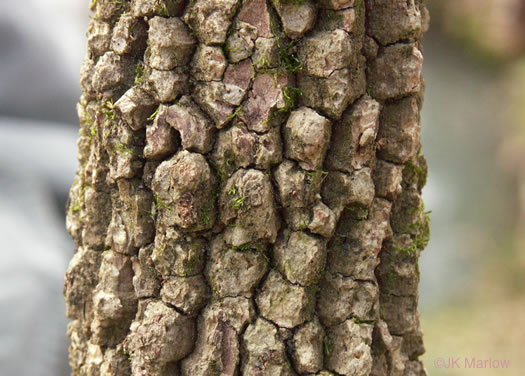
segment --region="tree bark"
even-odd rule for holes
[[[426,178],[426,163],[420,152],[420,112],[422,101],[422,57],[420,39],[428,24],[428,14],[419,0],[244,0],[135,0],[129,1],[97,0],[91,5],[95,13],[88,30],[88,54],[81,72],[82,95],[78,107],[81,129],[78,145],[79,169],[69,197],[67,228],[78,245],[65,278],[70,353],[72,375],[425,375],[425,370],[418,358],[424,351],[417,310],[418,256],[428,241],[428,221],[420,194]]]

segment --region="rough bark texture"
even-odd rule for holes
[[[425,375],[418,357],[424,351],[417,310],[418,257],[428,240],[428,224],[420,194],[425,181],[426,163],[420,152],[421,69],[423,60],[419,40],[429,21],[426,10],[419,0],[272,0],[134,0],[130,1],[98,0],[91,5],[95,13],[88,30],[88,54],[81,72],[82,94],[78,107],[82,131],[78,142],[80,167],[70,194],[67,225],[78,247],[66,274],[64,291],[69,318],[70,360],[73,375],[360,375]]]

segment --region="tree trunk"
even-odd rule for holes
[[[424,352],[417,311],[418,257],[428,240],[428,222],[420,195],[426,176],[426,163],[420,153],[420,110],[422,102],[422,55],[419,40],[428,23],[427,11],[417,0],[272,0],[133,0],[93,0],[92,8],[96,13],[88,29],[88,55],[81,72],[82,95],[78,107],[81,129],[78,145],[79,170],[70,193],[67,226],[78,247],[66,274],[64,291],[69,324],[70,360],[73,375],[425,375],[418,357]]]

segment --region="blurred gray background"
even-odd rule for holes
[[[85,51],[85,32],[89,20],[86,2],[66,0],[1,0],[0,5],[0,235],[2,242],[0,251],[0,376],[59,376],[68,375],[65,307],[61,293],[64,273],[73,251],[73,244],[64,229],[64,210],[67,193],[76,169],[76,151],[77,123],[75,107],[80,91],[78,82],[79,70]]]
[[[4,376],[68,375],[65,309],[61,292],[64,272],[73,253],[73,245],[64,228],[64,206],[76,167],[76,140],[78,129],[75,105],[80,95],[79,71],[84,55],[89,1],[53,0],[1,0],[0,8],[0,235],[2,239],[0,271],[0,374]],[[481,63],[462,46],[454,43],[440,32],[439,23],[427,35],[424,46],[427,87],[423,115],[423,151],[428,159],[430,174],[424,196],[426,209],[431,211],[431,240],[421,259],[421,310],[428,354],[425,359],[430,374],[449,375],[444,370],[433,370],[433,356],[455,356],[441,353],[440,337],[451,331],[450,323],[461,319],[472,323],[472,313],[499,307],[496,295],[486,294],[486,286],[502,285],[499,277],[506,272],[492,269],[496,253],[505,254],[515,217],[516,201],[512,175],[505,171],[496,157],[501,140],[507,99],[502,79],[508,68]],[[480,326],[461,325],[449,342],[463,348],[465,342],[475,352]],[[466,315],[458,317],[458,307]],[[507,351],[507,356],[518,356]]]

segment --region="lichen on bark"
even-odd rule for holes
[[[63,285],[68,315],[72,375],[195,376],[230,375],[378,375],[426,375],[419,357],[424,351],[418,313],[419,254],[428,242],[429,226],[420,193],[426,179],[426,163],[420,152],[420,115],[423,88],[421,36],[429,24],[422,1],[350,0],[98,0],[91,3],[95,14],[88,29],[88,54],[81,71],[82,96],[77,107],[81,126],[78,148],[79,168],[71,191],[66,225],[77,245]]]

